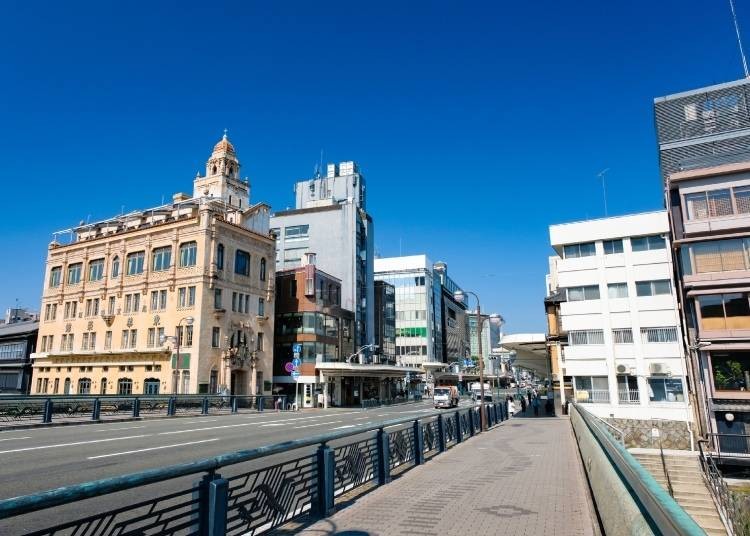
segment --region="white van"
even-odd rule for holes
[[[444,408],[450,408],[457,407],[459,402],[459,394],[456,386],[437,386],[434,388],[433,399],[435,409]]]

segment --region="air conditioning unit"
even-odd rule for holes
[[[626,365],[622,364],[618,364],[616,367],[617,374],[627,374],[630,372],[630,368]]]
[[[669,375],[669,368],[666,364],[662,363],[651,363],[649,366],[649,370],[652,375]]]

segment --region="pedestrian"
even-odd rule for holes
[[[522,413],[525,413],[527,405],[526,400],[524,397],[521,397],[521,401],[520,399]]]
[[[515,408],[513,400],[513,398],[509,396],[507,402],[507,406],[509,418],[513,416],[515,412]]]
[[[532,401],[533,410],[534,412],[534,416],[537,417],[539,416],[540,402],[538,397],[534,397]]]
[[[530,388],[528,391],[527,389],[528,404],[531,405],[532,399],[532,394]]]

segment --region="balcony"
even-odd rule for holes
[[[620,404],[630,405],[631,404],[635,405],[640,404],[639,390],[618,390],[618,400]]]
[[[595,403],[610,404],[610,395],[609,390],[577,390],[575,394],[576,403]]]

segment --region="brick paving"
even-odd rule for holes
[[[340,535],[356,536],[427,535],[502,535],[586,536],[599,534],[589,502],[587,485],[568,418],[516,418],[491,431],[473,438],[366,495],[347,507],[299,532],[305,536]]]

